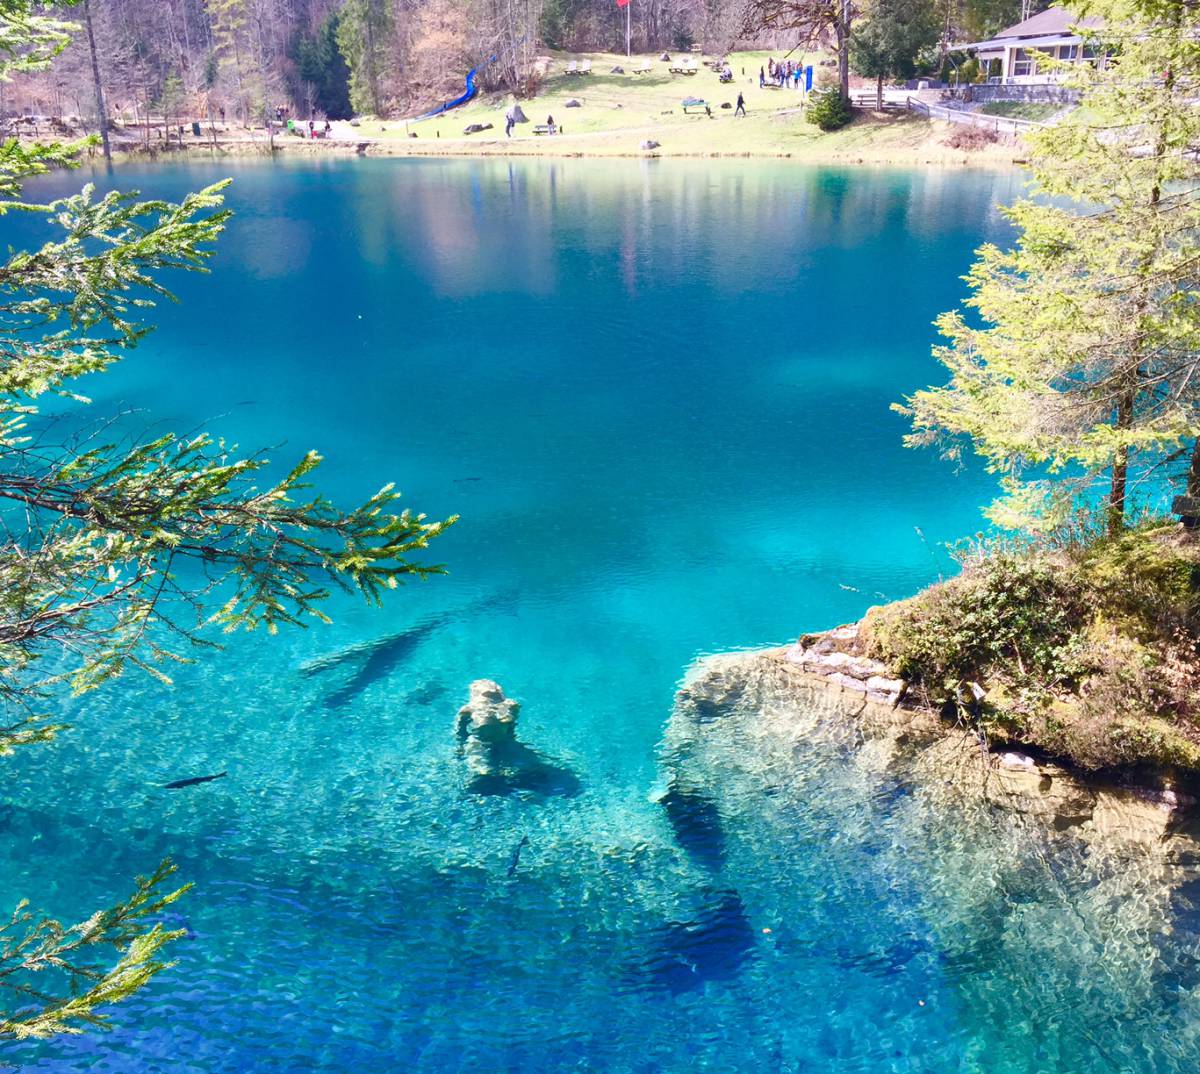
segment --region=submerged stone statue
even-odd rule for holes
[[[544,794],[571,796],[579,792],[579,779],[567,769],[550,762],[536,751],[517,741],[516,732],[520,705],[515,700],[507,698],[499,684],[491,680],[482,679],[471,682],[468,702],[458,712],[455,723],[460,755],[464,758],[471,775],[468,788],[472,793],[502,795],[521,790]]]

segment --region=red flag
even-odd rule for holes
[[[631,0],[616,0],[616,3],[619,8],[623,8],[628,6]]]

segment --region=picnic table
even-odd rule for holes
[[[673,66],[669,68],[669,72],[673,74],[694,75],[698,72],[698,68],[690,65],[683,65],[681,66]]]
[[[689,97],[682,102],[682,106],[684,114],[689,114],[689,110],[702,110],[711,115],[711,108],[705,100],[693,97]]]
[[[557,133],[557,126],[550,124],[536,124],[533,129],[533,133],[536,135],[552,135]]]

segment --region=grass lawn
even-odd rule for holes
[[[766,65],[767,52],[743,52],[729,56],[735,82],[722,86],[716,73],[703,65],[695,75],[673,75],[667,70],[685,56],[673,53],[671,65],[653,57],[601,53],[556,55],[538,97],[519,102],[530,122],[516,126],[511,139],[504,136],[505,113],[514,99],[508,94],[484,95],[435,119],[423,121],[363,119],[358,127],[335,123],[335,138],[370,140],[372,152],[401,154],[599,156],[643,155],[642,142],[652,140],[661,143],[656,153],[663,156],[802,156],[818,161],[890,163],[1008,163],[1022,155],[1019,145],[995,146],[969,153],[944,146],[946,125],[904,115],[864,115],[846,129],[825,135],[803,118],[803,91],[758,86],[758,70]],[[686,96],[707,101],[713,115],[682,112]],[[532,128],[552,115],[561,132],[555,136],[535,136]],[[571,76],[565,72],[569,60],[591,60],[592,74]],[[472,135],[462,133],[468,125],[492,123],[492,129]],[[744,94],[747,116],[733,115],[738,93]],[[653,70],[641,76],[632,72],[648,60]],[[821,56],[808,56],[802,62],[818,64]],[[565,107],[571,98],[580,102],[580,107]],[[614,66],[624,67],[625,74],[610,73]]]
[[[1045,122],[1063,110],[1063,105],[1050,102],[995,101],[986,103],[979,109],[983,114],[1001,117],[1027,120],[1037,122]]]

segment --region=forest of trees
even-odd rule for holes
[[[76,117],[95,131],[101,99],[110,118],[136,123],[143,117],[203,119],[224,113],[231,121],[260,122],[281,105],[297,117],[347,118],[354,114],[402,115],[460,89],[465,71],[478,65],[483,89],[536,90],[536,57],[547,50],[587,51],[624,50],[625,13],[613,0],[89,0],[57,11],[85,28],[49,71],[25,75],[0,88],[0,115],[27,114]],[[702,44],[708,51],[723,52],[739,44],[785,49],[818,43],[834,49],[856,25],[869,24],[886,0],[631,0],[633,51],[652,52]],[[942,44],[975,39],[1018,19],[1030,5],[1019,0],[915,0],[901,7],[921,9],[921,20]],[[851,48],[840,49],[848,66]]]

